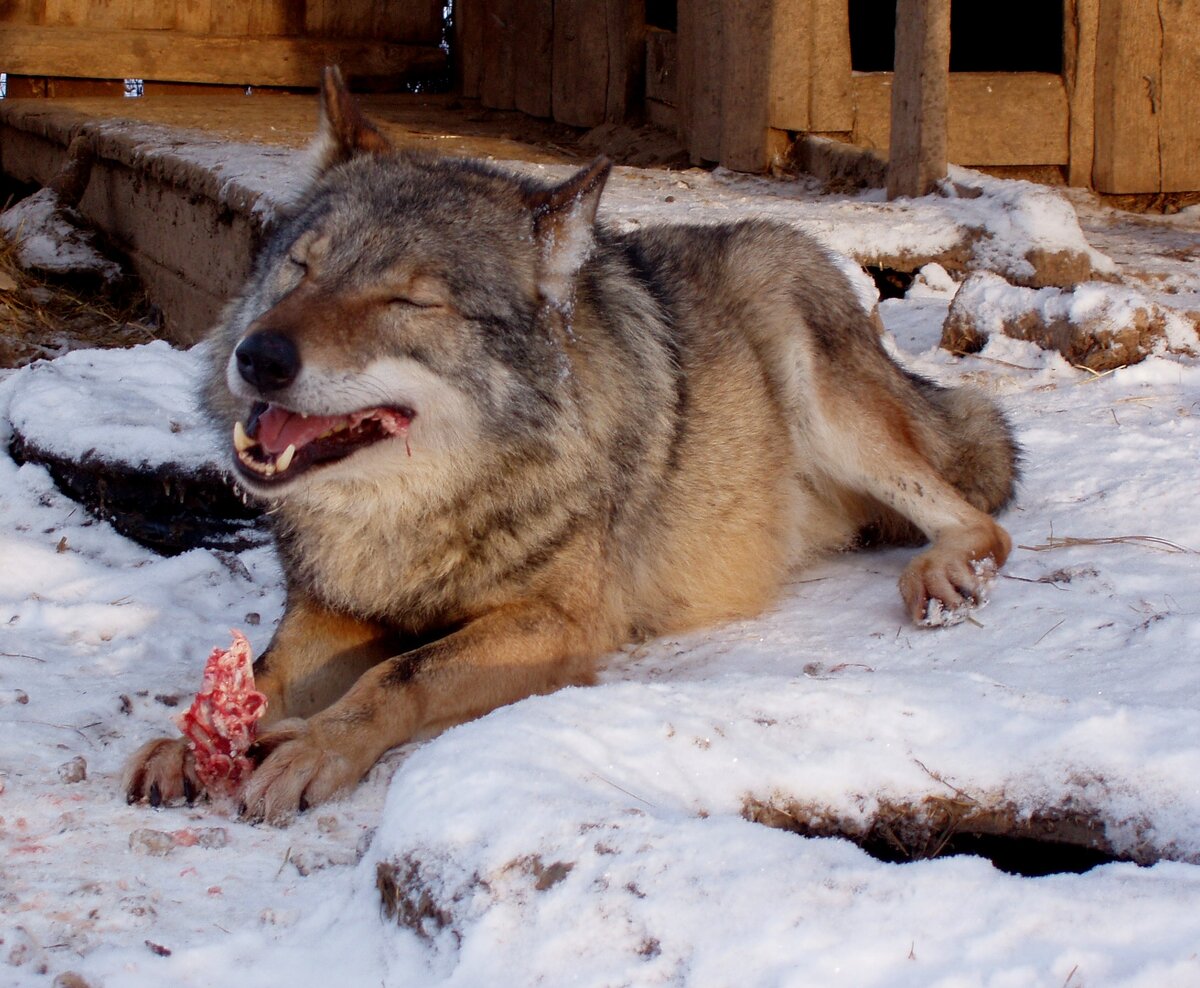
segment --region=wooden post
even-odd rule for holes
[[[679,135],[687,147],[693,164],[719,161],[721,152],[722,114],[722,0],[686,0],[678,5],[677,58],[678,71],[676,97],[679,110]]]
[[[949,82],[950,0],[897,0],[897,13],[887,194],[889,199],[905,196],[913,197],[928,194],[947,173],[947,111]]]
[[[1099,0],[1066,0],[1064,8],[1064,76],[1069,102],[1069,140],[1068,185],[1088,187],[1091,183],[1095,137],[1095,108],[1096,46],[1098,27]]]

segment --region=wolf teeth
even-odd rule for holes
[[[288,469],[296,452],[296,445],[290,444],[276,460],[275,467],[278,472],[283,472]]]
[[[250,448],[254,443],[247,434],[241,421],[235,422],[233,430],[233,440],[235,448],[239,452],[243,452]]]

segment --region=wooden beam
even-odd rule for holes
[[[465,98],[479,98],[484,59],[484,38],[485,0],[454,0],[454,29],[457,55],[455,68],[461,93]]]
[[[519,65],[514,78],[514,103],[517,110],[536,117],[550,117],[552,110],[552,85],[554,5],[553,0],[520,0],[513,11],[514,23],[514,43],[517,50],[513,60]]]
[[[576,126],[593,127],[605,121],[607,105],[608,61],[610,56],[607,34],[607,14],[605,3],[600,0],[555,0],[552,87],[552,103],[554,120]]]
[[[32,27],[0,24],[0,51],[5,51],[4,71],[16,74],[66,76],[81,78],[138,78],[170,81],[272,86],[314,86],[324,65],[337,63],[348,76],[407,78],[434,73],[445,66],[445,54],[440,48],[371,42],[269,37],[221,37],[192,35],[176,32]]]
[[[949,82],[950,0],[898,0],[897,7],[887,194],[889,199],[904,196],[914,197],[928,194],[947,173],[947,117]]]
[[[957,73],[950,73],[947,130],[948,160],[959,165],[1062,165],[1068,162],[1068,99],[1062,76],[1049,73]],[[851,81],[855,115],[853,142],[885,155],[890,144],[892,73],[857,74]]]
[[[724,0],[722,7],[722,52],[721,56],[722,102],[720,163],[735,170],[758,172],[766,170],[783,151],[788,131],[810,130],[811,36],[811,0]]]
[[[1158,4],[1163,36],[1160,83],[1159,122],[1161,165],[1161,190],[1167,192],[1200,190],[1200,110],[1198,104],[1200,85],[1200,0],[1176,0]]]
[[[811,0],[809,63],[811,67],[809,129],[815,132],[849,132],[853,126],[853,108],[850,88],[852,72],[848,8],[848,0]]]
[[[677,50],[678,77],[676,95],[679,114],[679,136],[687,147],[693,163],[719,161],[721,152],[722,112],[722,0],[687,0],[678,5]]]
[[[1095,154],[1092,177],[1097,190],[1110,193],[1141,193],[1161,191],[1159,142],[1160,130],[1158,112],[1161,106],[1163,36],[1157,0],[1100,0],[1096,60],[1095,103]],[[1195,92],[1186,93],[1194,112]]]
[[[1064,82],[1068,99],[1069,121],[1068,183],[1073,186],[1091,186],[1095,136],[1095,100],[1096,46],[1098,27],[1099,0],[1064,0]]]
[[[482,55],[483,59],[480,81],[479,97],[484,106],[502,110],[515,109],[516,73],[516,48],[515,13],[519,0],[484,0],[483,7],[484,22]]]

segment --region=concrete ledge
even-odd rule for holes
[[[124,120],[95,119],[77,111],[40,100],[0,101],[0,169],[20,181],[46,184],[66,161],[66,148],[75,134],[89,134],[95,142],[96,158],[90,182],[79,208],[130,259],[133,269],[163,313],[166,338],[185,346],[199,339],[217,317],[226,299],[239,288],[249,271],[255,248],[278,203],[296,191],[298,152],[287,147],[237,144],[200,132]]]

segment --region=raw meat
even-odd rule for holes
[[[233,641],[229,649],[214,648],[205,665],[202,688],[189,708],[173,718],[194,751],[197,776],[208,791],[234,795],[253,770],[254,764],[245,754],[256,737],[258,720],[266,711],[267,697],[255,690],[250,645],[238,630],[232,630]]]

